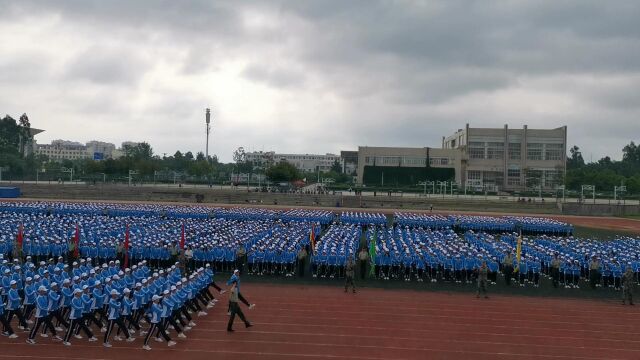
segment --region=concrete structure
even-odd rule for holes
[[[357,172],[357,184],[362,185],[363,183],[365,168],[370,166],[374,167],[413,168],[426,168],[459,169],[461,166],[461,152],[457,149],[444,149],[424,147],[420,148],[373,147],[359,147],[358,153]],[[455,171],[455,181],[460,184],[460,171]]]
[[[526,125],[521,129],[509,129],[507,125],[502,128],[472,128],[467,124],[464,129],[460,129],[449,137],[443,137],[441,148],[451,150],[460,150],[462,158],[461,167],[455,171],[461,174],[460,179],[462,183],[469,187],[478,188],[488,187],[497,190],[513,191],[536,188],[541,185],[543,189],[552,189],[563,183],[564,175],[566,171],[567,135],[567,126],[551,129],[529,129]]]
[[[358,167],[358,151],[340,151],[340,161],[342,168],[342,172],[349,175],[356,176]]]
[[[332,154],[319,155],[317,154],[279,154],[272,151],[268,152],[250,152],[245,154],[245,160],[253,162],[255,167],[260,168],[266,168],[274,164],[285,161],[293,165],[300,171],[305,172],[329,171],[335,162],[340,160],[340,156]]]

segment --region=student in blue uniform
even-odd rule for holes
[[[146,350],[151,350],[151,348],[148,344],[151,336],[155,330],[159,331],[163,338],[166,340],[169,347],[173,346],[176,344],[167,334],[164,328],[161,323],[161,317],[163,310],[162,306],[160,302],[161,297],[157,295],[153,295],[152,300],[151,309],[150,307],[151,315],[150,321],[151,325],[145,338],[143,349]]]
[[[107,347],[111,347],[109,340],[111,334],[115,323],[117,324],[119,329],[125,334],[127,342],[131,342],[135,340],[130,334],[123,322],[121,314],[122,308],[122,304],[119,299],[120,295],[117,290],[113,289],[110,293],[111,297],[108,303],[108,320],[107,329],[105,333],[103,342],[103,346]],[[117,336],[113,339],[117,340],[121,340],[119,336]]]
[[[11,323],[11,322],[15,314],[18,318],[20,326],[18,327],[21,329],[27,329],[28,325],[27,326],[26,320],[21,310],[21,299],[19,295],[17,287],[17,282],[14,280],[10,280],[10,287],[7,293],[7,322]]]
[[[98,341],[97,339],[93,334],[90,329],[86,326],[83,320],[83,313],[85,306],[81,297],[83,292],[81,289],[75,289],[73,292],[73,297],[70,302],[69,309],[69,315],[70,325],[67,330],[63,343],[66,347],[71,345],[70,340],[72,334],[75,330],[80,329],[85,332],[90,342]],[[82,338],[79,334],[74,336],[79,339]]]
[[[35,337],[41,325],[42,326],[48,327],[52,333],[55,339],[62,340],[56,333],[54,328],[50,321],[49,316],[48,318],[49,301],[47,293],[47,288],[44,286],[40,286],[38,290],[39,294],[36,300],[36,311],[35,316],[36,320],[34,325],[27,340],[27,343],[32,344],[36,344]],[[47,337],[45,333],[43,337]]]
[[[9,322],[6,320],[4,312],[5,312],[4,303],[1,298],[0,301],[0,322],[3,326],[3,335],[13,339],[19,337],[14,332]]]

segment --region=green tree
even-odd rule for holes
[[[332,165],[330,171],[334,172],[339,174],[342,173],[342,167],[338,161],[336,159]]]
[[[567,167],[571,169],[579,168],[585,165],[585,163],[582,155],[578,146],[574,145],[570,150],[570,152],[571,156],[568,158],[567,163]]]
[[[297,168],[293,165],[285,161],[284,161],[270,167],[266,171],[266,175],[269,180],[275,182],[290,182],[301,178],[300,173]]]

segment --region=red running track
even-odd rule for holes
[[[477,299],[471,294],[427,292],[402,290],[362,289],[357,294],[345,293],[339,288],[318,286],[274,285],[244,283],[243,290],[244,295],[258,306],[253,310],[245,310],[245,314],[256,326],[246,330],[239,320],[235,324],[236,333],[226,333],[226,298],[210,311],[208,316],[194,319],[198,325],[172,348],[151,340],[152,351],[141,350],[141,338],[132,343],[112,341],[113,348],[103,348],[100,342],[95,343],[74,339],[70,348],[49,339],[37,338],[38,345],[26,345],[27,333],[19,332],[20,339],[0,338],[0,359],[45,359],[58,360],[103,359],[267,359],[492,359],[640,359],[640,312],[635,308],[612,301],[496,296],[487,299]]]

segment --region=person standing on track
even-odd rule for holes
[[[502,265],[503,269],[503,273],[505,278],[505,285],[510,286],[512,275],[514,270],[513,265],[513,257],[511,252],[508,252],[504,258]]]
[[[360,274],[361,280],[365,280],[365,278],[368,262],[369,264],[369,254],[366,248],[364,246],[359,253],[358,256],[359,260]]]
[[[482,295],[483,293],[485,299],[488,299],[487,293],[488,277],[488,269],[487,265],[486,260],[483,260],[481,266],[478,270],[477,287],[477,298],[480,298],[480,294],[482,291]]]
[[[559,273],[560,264],[560,260],[558,259],[558,255],[557,253],[553,255],[555,256],[551,262],[551,273],[552,281],[554,288],[557,288],[559,284],[559,279],[560,271]]]
[[[354,295],[356,292],[355,285],[353,279],[355,275],[355,266],[354,262],[353,257],[349,255],[347,262],[345,266],[345,288],[344,293],[348,292],[349,285],[350,287],[351,285]]]
[[[227,332],[234,332],[233,328],[233,324],[236,314],[240,317],[240,319],[245,323],[246,329],[253,326],[245,317],[238,303],[239,297],[240,295],[238,287],[238,282],[234,281],[229,291],[229,298],[230,316],[227,327]]]

